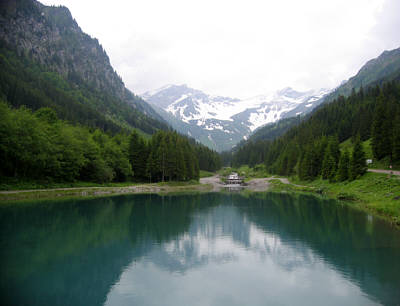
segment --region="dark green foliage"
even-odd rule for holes
[[[98,129],[92,130],[86,127],[72,125],[58,119],[50,108],[42,108],[33,113],[26,108],[12,109],[5,102],[0,102],[0,174],[0,178],[12,178],[27,180],[36,180],[44,182],[59,182],[88,181],[102,183],[114,181],[120,182],[128,180],[133,177],[136,181],[190,180],[199,178],[199,158],[206,165],[210,167],[219,167],[220,163],[218,154],[174,132],[158,131],[152,138],[149,144],[135,132],[129,134],[118,134],[113,137]]]
[[[359,137],[357,137],[353,150],[350,163],[350,175],[349,175],[351,180],[354,180],[363,175],[367,170],[366,162],[365,153],[362,147],[362,144]]]
[[[12,51],[5,49],[0,49],[0,96],[11,105],[15,107],[25,106],[33,110],[45,107],[53,109],[59,118],[91,127],[116,133],[129,128],[136,127],[151,135],[158,129],[168,129],[165,124],[141,113],[129,103],[120,99],[106,91],[101,91],[82,80],[75,80],[67,79],[55,72],[49,72],[45,66],[36,63],[26,58],[18,56]]]
[[[258,129],[250,136],[249,141],[257,142],[258,141],[269,140],[271,141],[283,135],[287,131],[291,128],[300,124],[301,123],[301,119],[300,115],[295,117],[285,118],[273,123],[268,124]],[[247,142],[243,141],[237,145],[239,147],[245,144]]]
[[[339,143],[337,139],[337,137],[331,137],[329,140],[328,146],[326,150],[325,151],[324,157],[322,165],[321,175],[323,179],[329,179],[330,181],[334,180],[338,166],[340,155]]]
[[[37,1],[27,0],[2,0],[0,7],[1,28],[0,35],[0,98],[15,107],[23,105],[33,110],[45,107],[51,107],[61,119],[115,133],[135,127],[149,134],[153,134],[159,129],[168,129],[167,125],[155,111],[144,101],[129,91],[113,68],[105,51],[98,41],[83,32],[66,7],[62,6],[46,6]]]
[[[179,180],[184,181],[193,179],[198,181],[199,175],[199,164],[194,147],[187,138],[179,135],[175,132],[170,132],[158,131],[152,138],[150,146],[150,150],[146,165],[146,173],[149,180],[154,181]]]
[[[148,151],[147,144],[144,139],[140,137],[136,131],[133,131],[129,137],[129,147],[128,151],[130,164],[131,164],[134,175],[135,180],[142,181],[147,178],[146,169],[146,164],[148,156]]]
[[[316,145],[311,144],[305,151],[304,155],[301,159],[299,165],[299,172],[298,174],[301,180],[311,180],[315,178],[319,175],[320,163],[320,159],[318,150]]]
[[[338,172],[337,170],[336,180],[340,182],[345,181],[349,179],[350,163],[350,158],[349,153],[346,149],[343,154],[341,154],[338,166]]]
[[[400,164],[400,111],[394,122],[393,129],[393,142],[392,155],[393,161],[394,161],[399,164]]]
[[[390,112],[389,104],[383,95],[382,92],[377,99],[377,105],[372,126],[372,148],[375,159],[376,158],[379,160],[386,156],[391,155],[392,138],[391,129],[391,120],[392,116]]]
[[[341,165],[343,173],[337,175],[340,156],[339,143],[351,138],[354,142],[359,134],[359,141],[364,141],[372,137],[375,157],[379,159],[388,157],[394,163],[400,163],[400,125],[395,118],[400,118],[400,81],[395,81],[388,83],[384,83],[380,87],[376,86],[365,89],[363,88],[358,92],[353,91],[348,98],[340,97],[330,103],[319,107],[297,126],[293,127],[281,137],[271,141],[250,141],[236,150],[233,154],[232,161],[234,166],[245,164],[251,165],[264,162],[269,172],[284,175],[292,175],[297,174],[301,179],[310,180],[320,176],[325,179],[334,180],[346,180],[348,175],[345,174],[347,161]],[[356,163],[353,170],[354,174],[352,178],[362,175],[365,169],[365,157],[361,162],[361,155],[356,154]]]
[[[201,170],[203,170],[213,172],[221,168],[222,163],[221,162],[221,158],[219,154],[205,146],[200,145],[196,145],[195,148],[197,158],[198,156],[199,166]]]

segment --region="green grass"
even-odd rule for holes
[[[4,191],[11,190],[28,190],[43,189],[66,188],[94,187],[124,187],[133,185],[139,183],[135,182],[106,183],[102,184],[93,182],[77,182],[59,183],[44,181],[34,181],[36,182],[28,181],[21,181],[17,179],[12,179],[6,178],[8,179],[1,178],[0,183],[0,190]]]
[[[240,176],[244,176],[245,177],[245,181],[247,181],[253,178],[261,178],[270,176],[271,175],[267,173],[266,168],[264,164],[259,164],[252,168],[246,165],[242,166],[239,168],[234,168],[233,171],[238,173]]]
[[[367,159],[373,159],[373,156],[371,144],[371,139],[365,140],[367,141],[362,142],[363,148]],[[347,151],[351,154],[354,145],[353,144],[351,141],[351,139],[350,138],[345,141],[341,143],[340,142],[340,147],[341,151],[349,150]]]
[[[202,170],[200,170],[200,178],[210,177],[215,175],[216,173],[211,172]]]
[[[385,174],[372,173],[368,173],[359,179],[351,182],[331,183],[325,180],[318,179],[311,182],[307,182],[297,181],[292,179],[293,183],[304,186],[305,187],[298,187],[291,185],[287,185],[274,181],[272,183],[274,191],[304,191],[321,193],[333,198],[340,200],[349,201],[354,206],[384,217],[400,226],[400,178],[395,176],[389,176]]]
[[[131,183],[128,187],[121,184],[117,186],[86,187],[82,187],[62,189],[31,190],[27,191],[20,191],[16,190],[9,193],[0,193],[0,204],[29,201],[65,199],[88,198],[113,196],[123,194],[147,193],[166,194],[170,194],[174,193],[178,194],[185,193],[190,193],[209,192],[211,188],[210,185],[205,185],[201,184],[197,181],[192,180],[185,182],[163,182],[151,184],[135,184]]]
[[[199,182],[194,180],[189,180],[191,181],[168,181],[155,183],[155,185],[160,186],[169,186],[173,187],[180,186],[190,186],[197,185],[201,184]]]
[[[389,170],[390,161],[388,157],[378,161],[374,159],[373,154],[371,142],[371,138],[361,143],[363,144],[363,148],[366,156],[366,159],[370,159],[373,161],[372,164],[369,164],[368,167],[374,169],[380,169]],[[352,152],[353,148],[353,144],[351,143],[351,139],[347,139],[347,140],[341,143],[339,148],[343,151],[347,149],[350,153]],[[400,165],[391,165],[393,166],[393,170],[400,170]]]
[[[245,177],[245,182],[246,182],[254,178],[259,178],[270,177],[271,175],[267,172],[264,164],[259,164],[252,168],[247,165],[244,165],[238,168],[234,167],[233,168],[229,167],[225,167],[219,170],[218,173],[221,177],[221,180],[224,181],[227,176],[233,172],[236,172],[241,176]]]

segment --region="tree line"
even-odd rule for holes
[[[319,107],[297,126],[292,128],[282,136],[272,141],[256,141],[248,142],[233,153],[232,163],[235,167],[246,163],[252,166],[264,162],[269,172],[282,175],[297,175],[302,179],[313,179],[317,177],[333,180],[355,179],[364,173],[366,169],[362,141],[370,139],[375,160],[385,160],[387,164],[400,165],[400,81],[394,81],[370,87],[365,90],[361,87],[359,91],[353,90],[349,97],[340,96],[332,102]],[[340,150],[338,144],[350,138],[353,145],[352,152]]]
[[[195,180],[199,179],[199,170],[215,171],[220,167],[221,163],[217,153],[197,143],[193,140],[171,131],[158,130],[148,141],[135,131],[128,133],[123,132],[112,135],[101,130],[68,123],[59,119],[55,111],[50,108],[40,108],[34,112],[24,107],[14,109],[4,102],[0,102],[0,169],[0,178],[15,178],[29,181],[36,180],[54,182],[64,182],[85,181],[102,183],[130,181],[153,182],[168,180],[180,181]]]

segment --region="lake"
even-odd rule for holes
[[[259,305],[400,305],[400,232],[381,220],[331,200],[325,200],[311,196],[270,193],[246,195],[235,193],[209,193],[211,194],[170,196],[139,195],[81,200],[0,205],[1,305]]]

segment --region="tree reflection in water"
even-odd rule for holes
[[[203,287],[209,291],[199,297],[212,299],[200,301],[211,304],[235,304],[241,301],[236,295],[254,303],[285,301],[286,296],[300,297],[297,304],[301,304],[301,294],[314,294],[307,300],[318,302],[318,292],[313,292],[313,286],[320,286],[321,280],[333,282],[342,292],[334,292],[335,288],[326,285],[320,295],[329,294],[336,296],[352,294],[351,299],[338,301],[394,304],[400,301],[400,265],[398,260],[400,253],[400,236],[398,232],[380,220],[340,204],[310,196],[267,193],[251,195],[211,193],[200,195],[168,196],[144,195],[126,196],[80,201],[29,203],[18,205],[3,205],[0,210],[1,244],[1,290],[2,305],[100,305],[105,304],[116,305],[130,302],[149,304],[157,298],[163,299],[163,288],[182,300],[195,299]],[[181,286],[188,293],[184,296],[174,286]],[[164,299],[164,305],[175,301]],[[244,288],[240,283],[250,286]]]

